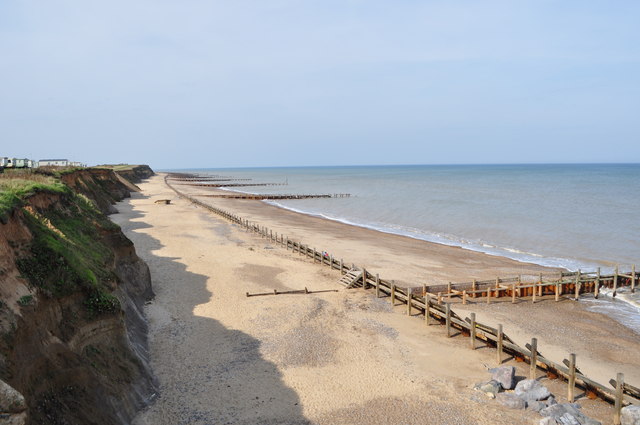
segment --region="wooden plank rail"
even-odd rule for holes
[[[175,189],[165,178],[165,183],[180,196],[250,231],[292,250],[339,271],[342,276],[355,269],[362,270],[362,278],[352,284],[364,289],[375,288],[375,296],[390,296],[394,305],[397,300],[402,304],[407,304],[406,312],[419,311],[428,325],[434,322],[445,324],[449,333],[454,329],[465,335],[475,335],[475,339],[498,349],[497,356],[498,364],[502,363],[502,354],[505,353],[530,364],[532,376],[540,369],[551,378],[560,378],[584,390],[588,396],[595,396],[615,405],[614,415],[619,415],[620,406],[629,404],[640,405],[640,389],[625,382],[617,376],[614,389],[599,383],[582,374],[575,366],[575,357],[571,356],[573,366],[555,362],[543,356],[536,346],[537,342],[534,338],[529,348],[520,346],[504,333],[502,323],[497,329],[470,318],[462,318],[451,309],[451,302],[443,303],[443,296],[482,295],[494,298],[502,296],[513,296],[519,292],[522,297],[527,291],[533,295],[539,291],[546,295],[557,294],[574,294],[569,290],[577,288],[577,294],[591,292],[597,294],[598,287],[603,286],[614,289],[620,286],[629,286],[633,288],[639,277],[634,266],[628,275],[616,272],[612,275],[601,275],[600,270],[588,273],[579,272],[559,272],[555,278],[544,279],[540,274],[535,282],[523,282],[521,277],[453,284],[402,288],[389,281],[370,273],[366,269],[347,266],[342,259],[338,260],[324,251],[318,251],[282,235],[273,234],[271,230],[233,214],[206,204]],[[573,385],[567,390],[570,396],[573,391]]]
[[[262,186],[284,186],[288,183],[230,183],[226,184],[224,183],[193,183],[179,183],[177,184],[198,187],[217,187],[215,188],[224,187],[241,187]]]
[[[255,194],[234,193],[230,194],[196,194],[191,196],[215,198],[240,199],[261,200],[270,200],[287,199],[294,200],[299,199],[322,198],[341,198],[350,197],[350,194]]]

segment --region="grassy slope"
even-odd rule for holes
[[[102,235],[114,231],[117,227],[100,212],[90,200],[73,192],[69,188],[54,177],[35,174],[24,175],[0,178],[0,216],[5,215],[14,208],[19,207],[30,196],[38,192],[61,194],[67,199],[64,209],[48,209],[39,213],[23,210],[26,223],[33,235],[30,253],[16,263],[21,273],[45,297],[59,297],[82,291],[85,295],[85,306],[89,314],[108,313],[119,311],[119,302],[109,292],[108,285],[118,279],[108,270],[112,259],[112,252],[102,241]]]

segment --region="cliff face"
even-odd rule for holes
[[[25,397],[29,424],[128,424],[136,411],[146,404],[155,392],[155,384],[149,367],[146,339],[147,328],[142,312],[144,302],[153,297],[148,266],[136,255],[133,243],[102,213],[113,211],[112,203],[129,195],[128,189],[111,170],[88,170],[75,171],[60,178],[72,189],[67,193],[36,193],[24,200],[22,207],[12,210],[5,225],[0,222],[0,378]]]

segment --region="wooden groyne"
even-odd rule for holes
[[[216,182],[241,181],[250,181],[253,179],[247,178],[227,178],[205,177],[170,177],[170,179],[174,181],[187,182],[196,182],[203,181],[207,182],[211,181]]]
[[[236,199],[263,200],[292,200],[318,198],[341,198],[350,197],[350,194],[277,194],[254,194],[234,193],[232,194],[196,194],[191,196],[215,198]]]
[[[532,302],[544,296],[553,295],[557,302],[562,297],[570,297],[576,300],[583,294],[591,294],[597,299],[602,288],[612,289],[612,295],[615,297],[619,288],[626,287],[630,288],[631,292],[635,292],[639,277],[634,264],[629,272],[622,274],[617,266],[612,274],[602,275],[600,267],[594,272],[571,272],[563,271],[554,276],[545,276],[541,274],[535,278],[527,277],[497,278],[493,280],[488,280],[459,283],[450,283],[446,285],[429,285],[426,290],[432,295],[436,295],[440,299],[445,297],[449,300],[453,298],[460,298],[465,305],[469,298],[485,297],[487,304],[494,298],[511,297],[512,303],[521,298],[530,298]]]
[[[333,270],[338,270],[342,278],[340,282],[348,288],[361,288],[365,291],[369,290],[377,297],[388,297],[392,305],[405,305],[407,316],[418,316],[423,318],[426,326],[437,324],[443,325],[447,337],[459,336],[468,339],[470,349],[475,350],[479,341],[487,346],[496,348],[496,362],[499,366],[505,359],[505,354],[530,365],[529,378],[534,379],[544,373],[550,379],[564,379],[567,383],[567,399],[573,403],[576,387],[583,389],[589,398],[600,398],[614,405],[613,424],[620,425],[620,411],[623,406],[631,404],[640,405],[640,388],[624,382],[624,375],[620,373],[606,385],[589,378],[577,368],[577,356],[571,353],[559,363],[544,356],[538,346],[536,338],[531,338],[530,343],[520,346],[504,333],[502,324],[494,327],[476,321],[475,312],[464,318],[453,311],[451,302],[445,302],[444,297],[429,292],[426,285],[399,287],[393,281],[380,278],[378,274],[374,275],[364,268],[346,264],[343,259],[337,259],[326,252],[308,246],[239,216],[206,204],[175,189],[165,178],[167,185],[179,195],[204,208],[276,244],[291,250]],[[615,273],[613,277],[618,276],[617,284],[627,277],[630,284],[638,279],[634,269],[630,275]],[[533,286],[531,297],[544,286],[552,286],[563,282],[551,282],[540,279],[539,285]],[[473,281],[470,285],[495,285],[496,281]],[[484,288],[485,295],[489,300],[497,288]],[[579,273],[578,286],[582,286],[584,275],[593,275],[589,273]],[[453,297],[454,284],[445,285]],[[521,282],[520,290],[525,290],[528,285],[519,278]],[[599,276],[603,284],[609,281],[608,276]],[[508,279],[498,279],[498,285],[508,283]],[[574,276],[569,272],[563,272],[562,277]]]
[[[229,184],[221,183],[179,183],[177,184],[198,187],[217,187],[215,188],[224,187],[240,187],[261,186],[284,186],[288,183],[227,183]]]

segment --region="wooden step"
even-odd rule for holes
[[[362,270],[350,270],[347,274],[343,275],[339,282],[340,283],[344,285],[348,288],[355,286],[361,281],[362,275]]]

